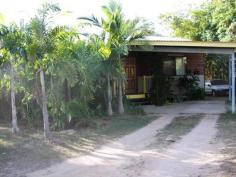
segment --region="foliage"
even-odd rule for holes
[[[200,87],[192,89],[191,93],[191,97],[189,97],[193,100],[203,100],[205,97],[205,93],[204,88],[198,88]]]
[[[194,75],[184,75],[183,77],[179,78],[178,86],[181,90],[182,89],[186,90],[186,95],[188,99],[193,100],[199,100],[204,99],[204,89],[200,88],[198,84],[199,79],[198,76]]]
[[[214,79],[219,79],[228,80],[228,74],[229,76],[228,70],[229,60],[229,56],[225,55],[215,55],[211,54],[207,55],[205,60],[204,62],[205,66],[204,64],[205,68],[205,79],[209,80]]]
[[[233,0],[211,0],[204,3],[200,8],[192,10],[185,14],[181,14],[177,15],[173,14],[166,14],[162,15],[163,22],[170,26],[175,36],[183,37],[197,41],[235,41],[236,37],[236,27],[235,23],[236,13],[236,2]],[[215,78],[219,78],[224,79],[228,78],[228,64],[227,57],[223,55],[207,55],[205,61],[206,74],[206,78],[210,79]],[[219,75],[220,72],[223,75]]]
[[[1,47],[1,56],[2,60],[0,64],[0,68],[1,70],[0,74],[2,77],[1,85],[2,89],[7,89],[9,93],[10,91],[11,107],[11,111],[12,129],[12,133],[18,133],[19,131],[17,120],[16,94],[20,89],[20,87],[18,83],[16,85],[16,78],[23,74],[25,72],[23,71],[19,71],[23,68],[20,68],[21,64],[22,64],[22,60],[25,56],[25,52],[24,48],[25,44],[25,36],[23,31],[15,25],[11,24],[8,26],[1,25],[0,28],[0,41],[2,46]]]
[[[26,56],[25,47],[25,35],[24,31],[14,24],[10,24],[9,26],[1,25],[0,26],[0,36],[1,46],[2,44],[0,51],[0,76],[2,77],[0,86],[4,86],[7,89],[9,89],[10,71],[12,67],[14,71],[14,77],[19,77],[23,75],[25,73],[20,69],[22,69],[22,65],[24,61],[24,57]]]
[[[127,114],[134,115],[145,115],[145,113],[143,109],[140,104],[141,103],[138,103],[132,102],[125,97],[124,100],[124,105],[125,111]]]
[[[183,102],[185,98],[183,97],[185,96],[181,95],[177,94],[179,95],[171,94],[169,98],[169,101],[172,103],[178,103]]]
[[[65,125],[73,123],[75,121],[72,119],[85,118],[91,116],[89,104],[94,98],[94,93],[97,87],[93,84],[96,79],[97,74],[92,68],[96,67],[97,62],[95,58],[90,55],[90,50],[86,43],[80,40],[78,34],[73,30],[65,29],[61,29],[58,35],[59,36],[58,40],[56,44],[56,50],[50,55],[51,61],[48,65],[47,73],[50,81],[50,87],[48,90],[50,113],[51,116],[57,125],[55,128],[65,128]]]
[[[151,101],[156,105],[161,106],[165,104],[166,104],[171,93],[170,86],[170,79],[168,76],[164,75],[163,70],[163,61],[161,60],[157,60],[157,62],[155,65],[154,73],[152,82],[152,86],[151,91],[153,95],[151,96],[152,100]]]
[[[153,33],[153,29],[151,28],[149,23],[142,19],[136,18],[132,20],[126,19],[124,14],[123,14],[121,5],[117,1],[111,0],[107,6],[103,6],[102,10],[104,17],[99,19],[94,16],[90,17],[80,17],[79,20],[82,20],[85,24],[94,26],[99,27],[102,31],[101,36],[96,39],[98,42],[98,52],[103,60],[104,61],[100,63],[100,67],[103,68],[101,75],[104,75],[106,78],[107,88],[106,93],[107,91],[107,103],[108,115],[112,115],[112,109],[111,105],[112,99],[110,92],[111,92],[110,84],[113,81],[119,81],[119,87],[123,87],[121,83],[125,80],[125,76],[122,64],[122,57],[128,54],[128,44],[132,41],[136,39],[144,37],[146,35]],[[119,101],[121,101],[123,96],[119,93]],[[124,104],[119,102],[118,107]]]
[[[55,48],[58,30],[60,28],[54,27],[56,28],[52,28],[52,19],[56,12],[57,14],[59,10],[60,10],[58,6],[54,4],[47,4],[47,3],[42,5],[42,6],[43,7],[38,10],[38,14],[33,18],[31,19],[30,23],[26,25],[27,37],[26,36],[27,42],[27,52],[29,61],[31,61],[35,70],[37,71],[40,68],[46,69],[45,68],[50,59],[48,56]]]
[[[177,36],[183,37],[195,40],[208,41],[217,41],[221,40],[226,41],[230,41],[234,40],[235,36],[235,22],[234,20],[236,16],[236,6],[235,1],[231,0],[211,0],[206,2],[198,9],[192,10],[186,14],[175,15],[171,14],[165,14],[161,16],[164,22],[170,25],[173,30],[174,34]]]
[[[107,89],[109,84],[112,96],[112,83],[125,80],[125,76],[122,64],[123,56],[128,54],[128,46],[130,42],[136,39],[152,33],[153,31],[149,23],[143,19],[137,18],[131,20],[126,18],[122,11],[121,5],[115,1],[110,1],[108,5],[102,7],[103,18],[99,19],[95,17],[89,18],[80,18],[83,22],[98,26],[102,32],[98,35],[93,34],[88,35],[86,39],[82,38],[79,30],[70,27],[54,25],[55,17],[60,12],[60,8],[57,4],[45,3],[41,6],[36,15],[24,26],[19,27],[15,24],[11,24],[7,26],[1,25],[0,30],[1,49],[0,50],[0,91],[1,105],[7,103],[8,108],[4,115],[8,115],[10,111],[10,105],[9,101],[11,76],[9,71],[13,67],[14,73],[17,114],[21,122],[27,122],[30,127],[40,127],[44,124],[45,136],[50,135],[49,124],[50,122],[50,129],[57,130],[79,127],[82,125],[93,123],[96,118],[104,116],[108,98]],[[136,111],[135,106],[127,106],[128,112],[142,112],[138,107]],[[114,107],[117,101],[117,98],[112,101]]]

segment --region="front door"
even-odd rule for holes
[[[136,93],[136,62],[135,57],[127,57],[125,60],[125,66],[124,64],[125,69],[125,73],[126,73],[127,80],[126,84],[125,89],[126,94],[129,94]]]

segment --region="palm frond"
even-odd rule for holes
[[[102,26],[100,22],[96,17],[92,15],[91,17],[79,17],[76,19],[81,20],[85,22],[84,24],[90,24],[95,26],[100,27]]]

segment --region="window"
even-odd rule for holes
[[[173,57],[175,58],[164,59],[163,62],[163,73],[168,76],[181,76],[186,74],[186,66],[187,58],[185,57],[175,57],[177,58]]]
[[[176,60],[176,75],[179,76],[187,74],[186,73],[186,66],[185,68],[186,62],[186,57],[180,57],[182,58],[178,58],[174,59]]]
[[[174,76],[176,74],[175,67],[175,60],[173,59],[164,59],[163,62],[163,73],[168,76]]]

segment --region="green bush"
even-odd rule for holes
[[[129,114],[140,115],[144,115],[145,113],[141,106],[137,103],[132,102],[126,99],[126,97],[123,98],[124,102],[124,106],[125,112]]]
[[[185,90],[185,94],[187,98],[187,99],[192,100],[200,100],[204,99],[205,96],[204,89],[200,88],[198,83],[199,79],[198,76],[194,75],[184,75],[183,77],[179,78],[178,86],[180,89],[184,89]]]
[[[173,95],[173,94],[167,99],[172,103],[179,103],[184,101],[184,96],[180,95]]]
[[[170,88],[171,86],[169,77],[165,76],[160,76],[154,75],[152,86],[152,102],[156,105],[161,106],[167,103],[168,100],[169,102],[170,95],[171,93]]]
[[[171,92],[170,87],[171,89],[170,78],[170,77],[164,75],[163,70],[163,61],[159,59],[155,65],[156,66],[154,70],[155,71],[153,76],[151,92],[152,94],[151,98],[151,102],[155,104],[156,105],[161,106],[167,103],[168,102],[168,98],[170,98]]]
[[[204,89],[200,88],[192,88],[189,92],[189,94],[188,95],[191,100],[203,100],[205,98],[205,94]]]

